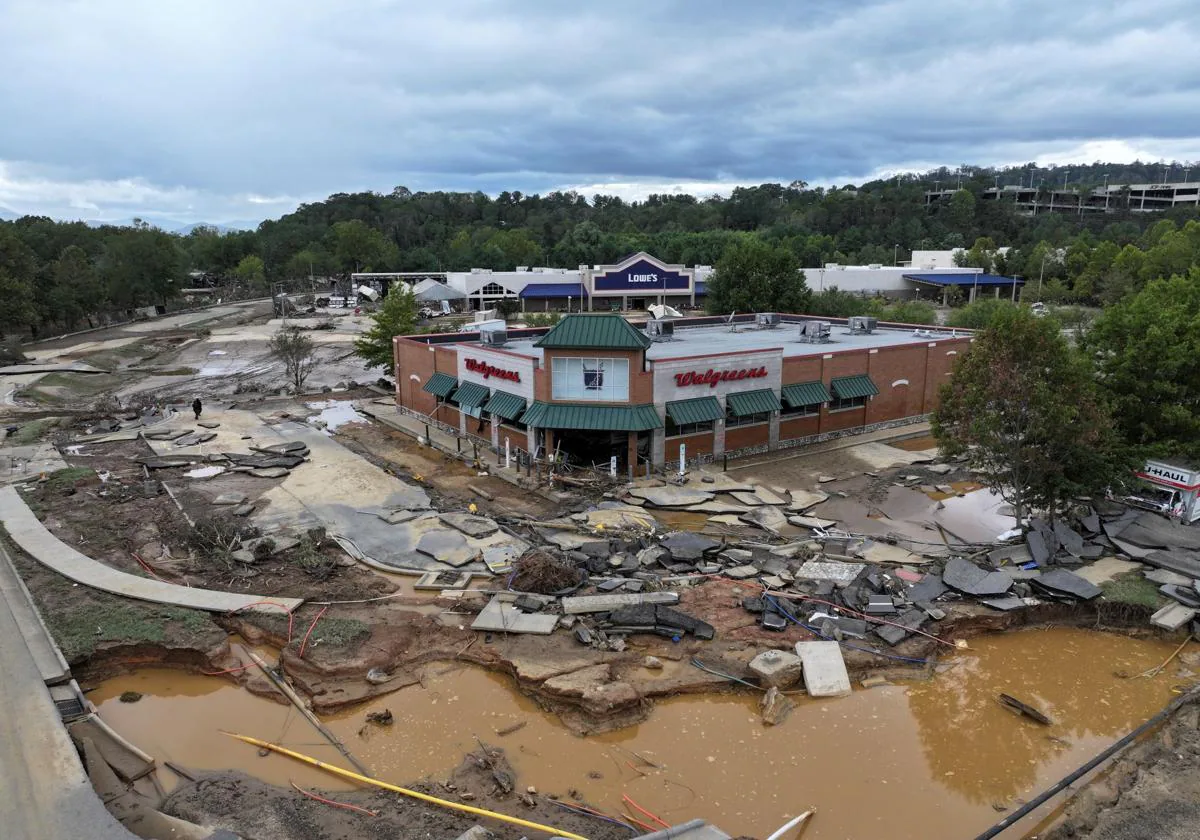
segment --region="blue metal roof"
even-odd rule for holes
[[[1025,281],[1020,278],[1012,278],[993,274],[953,273],[918,273],[914,274],[904,274],[902,278],[916,282],[940,286],[1003,286],[1022,285]]]
[[[519,298],[534,299],[565,298],[569,297],[576,298],[581,298],[585,295],[582,283],[551,283],[549,284],[538,284],[528,286],[519,293]]]
[[[696,296],[702,295],[706,295],[706,282],[694,282],[694,292]]]

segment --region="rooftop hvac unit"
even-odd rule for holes
[[[882,268],[882,264],[875,263],[877,264],[870,264],[868,265],[868,269],[875,270],[881,269]]]
[[[668,320],[653,319],[646,321],[646,331],[648,336],[654,341],[658,341],[667,340],[673,337],[674,329],[674,323]]]
[[[780,317],[779,313],[770,312],[766,313],[756,313],[756,324],[761,327],[767,329],[772,329],[779,325],[780,321]]]
[[[480,330],[480,339],[481,343],[494,346],[502,346],[506,343],[507,337],[507,330],[502,328],[492,328]]]
[[[800,326],[800,341],[810,343],[826,343],[831,341],[831,324],[827,321],[822,321],[810,320],[803,322]]]
[[[835,270],[844,269],[843,265],[836,263],[826,263],[823,267],[827,270]]]
[[[848,319],[848,325],[850,334],[872,334],[877,327],[877,318],[869,316],[853,316]]]

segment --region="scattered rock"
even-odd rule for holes
[[[660,670],[664,667],[662,662],[658,657],[648,655],[643,660],[642,664],[644,668],[652,670]]]
[[[286,468],[281,466],[274,466],[250,470],[249,474],[254,477],[267,478],[271,479],[276,478],[281,478],[288,475],[290,471]]]
[[[373,723],[384,726],[391,726],[394,722],[394,718],[389,708],[385,710],[368,712],[366,717],[367,722]]]
[[[760,702],[762,719],[765,724],[774,726],[782,723],[795,707],[794,702],[780,693],[779,688],[771,687]]]
[[[758,676],[761,685],[765,687],[789,688],[799,683],[802,675],[802,667],[800,657],[790,651],[768,650],[760,653],[751,660],[748,667],[751,672]]]
[[[247,499],[246,495],[238,492],[228,492],[218,495],[212,502],[213,505],[225,506],[242,505],[246,503]]]

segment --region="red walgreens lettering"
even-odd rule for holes
[[[492,365],[473,359],[466,359],[465,366],[467,370],[481,375],[485,380],[493,377],[507,380],[520,383],[520,375],[518,371],[509,370],[498,368]]]
[[[674,375],[677,387],[684,387],[694,385],[707,385],[711,388],[715,388],[719,383],[729,381],[736,381],[748,378],[759,378],[768,376],[765,366],[756,368],[718,371],[711,369],[703,372],[691,371]]]

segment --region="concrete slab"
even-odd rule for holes
[[[660,507],[684,507],[709,501],[714,497],[715,491],[689,488],[671,487],[664,486],[651,488],[634,488],[629,491],[630,495],[643,499],[648,503]]]
[[[754,494],[761,504],[770,505],[784,505],[788,503],[788,499],[768,488],[761,485],[757,485],[754,490]]]
[[[740,516],[742,520],[756,525],[772,533],[779,534],[789,523],[789,519],[778,507],[763,505]]]
[[[492,632],[505,632],[544,635],[550,635],[557,625],[559,616],[554,614],[526,613],[519,610],[513,603],[518,596],[513,593],[500,593],[493,597],[472,623],[471,629]]]
[[[795,515],[787,517],[789,523],[800,527],[804,527],[812,529],[825,529],[830,528],[837,524],[836,520],[831,520],[813,516],[798,516]]]
[[[459,512],[442,513],[439,518],[442,522],[469,537],[484,538],[496,533],[500,528],[494,521],[485,517]]]
[[[481,556],[481,552],[469,545],[462,534],[448,529],[430,530],[421,536],[416,546],[416,550],[431,557],[437,561],[456,568],[466,565]]]
[[[790,494],[791,500],[787,507],[789,511],[798,512],[804,511],[829,499],[829,495],[820,491],[815,491],[797,490],[793,489]]]
[[[812,560],[803,564],[795,574],[796,579],[823,581],[829,581],[841,586],[845,586],[852,582],[866,568],[867,564]]]
[[[672,605],[679,602],[679,593],[671,591],[662,591],[658,592],[584,596],[573,596],[562,598],[563,613],[570,615],[604,612],[609,612],[623,607],[645,605]]]
[[[698,512],[710,514],[742,514],[748,511],[748,508],[744,505],[718,501],[711,501],[695,505],[689,506],[686,510],[692,512]]]
[[[182,586],[121,572],[84,555],[54,537],[38,520],[13,487],[0,488],[0,518],[12,539],[25,551],[44,565],[76,582],[114,594],[141,600],[215,612],[229,612],[251,608],[290,612],[302,603],[301,599],[239,594]]]
[[[1150,619],[1152,624],[1164,629],[1174,631],[1183,626],[1197,616],[1197,610],[1178,603],[1172,603],[1157,611]]]
[[[833,641],[816,641],[814,642],[797,642],[795,646],[796,654],[801,658],[803,677],[809,697],[837,697],[850,695],[852,689],[839,644]]]

